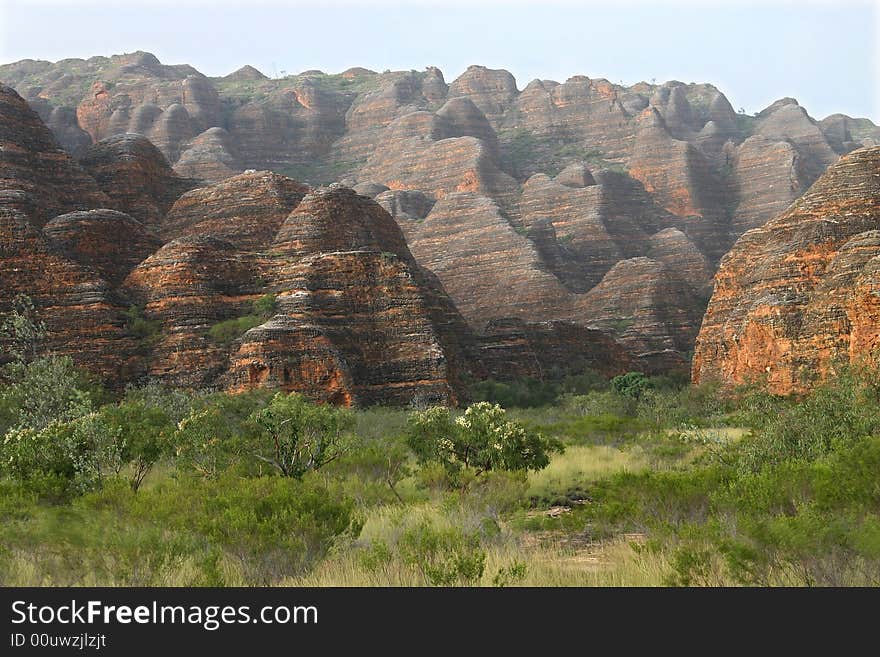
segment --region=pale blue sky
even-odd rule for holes
[[[166,63],[190,63],[207,75],[222,75],[248,63],[268,74],[317,68],[331,73],[358,65],[381,71],[439,66],[449,82],[471,64],[508,68],[514,75],[520,89],[536,77],[561,81],[576,73],[628,83],[652,79],[711,82],[725,92],[733,105],[754,113],[782,96],[794,96],[818,119],[836,111],[880,121],[877,36],[880,13],[870,0],[814,2],[726,2],[607,0],[601,2],[461,0],[403,2],[391,0],[286,2],[258,0],[116,0],[0,0],[0,64],[27,58],[51,60],[147,50]]]

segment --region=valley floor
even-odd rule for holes
[[[266,394],[189,396],[156,388],[129,391],[123,400],[105,402],[63,426],[82,428],[82,417],[120,417],[143,436],[159,427],[172,442],[134,487],[140,463],[135,457],[87,481],[37,463],[21,454],[21,428],[6,428],[0,500],[0,580],[4,586],[104,585],[475,586],[880,585],[880,409],[876,380],[850,373],[802,399],[782,399],[747,388],[725,396],[710,387],[693,387],[637,376],[611,386],[595,382],[556,386],[551,404],[528,408],[533,384],[495,384],[481,389],[510,407],[505,416],[527,430],[560,440],[565,451],[554,453],[547,467],[529,472],[449,472],[436,463],[418,463],[405,440],[416,411],[375,408],[354,411],[349,417],[351,442],[339,458],[299,478],[274,475],[266,463],[241,460],[232,445],[251,430],[245,419],[275,403]],[[2,388],[5,418],[14,416],[15,384]],[[220,441],[225,450],[188,452],[186,444],[216,445]],[[199,426],[195,419],[213,416],[220,424]],[[55,422],[55,443],[66,435]]]

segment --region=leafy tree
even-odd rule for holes
[[[416,412],[411,416],[408,443],[421,463],[439,462],[454,481],[463,469],[473,470],[475,476],[493,470],[540,470],[548,465],[550,454],[563,449],[560,442],[526,430],[521,424],[506,419],[506,411],[500,406],[481,401],[467,408],[463,415],[453,419],[448,408],[434,407],[422,412]]]
[[[30,297],[19,293],[13,300],[11,311],[7,313],[0,324],[0,343],[5,344],[5,349],[13,361],[22,363],[36,359],[41,341],[45,338],[46,330],[45,324],[38,317],[33,303]]]
[[[123,401],[118,404],[105,406],[100,409],[99,414],[107,432],[115,442],[121,462],[131,466],[130,484],[133,491],[137,491],[156,462],[168,451],[171,437],[175,429],[175,424],[165,409],[139,401]]]
[[[354,419],[350,412],[327,405],[317,405],[301,395],[277,393],[267,407],[252,414],[251,418],[261,429],[250,452],[258,459],[272,466],[282,476],[300,479],[309,471],[316,470],[338,458],[346,449],[346,433],[354,424]]]
[[[102,391],[77,369],[70,357],[51,357],[39,358],[29,363],[17,362],[9,364],[3,370],[9,383],[0,389],[0,433],[12,427],[30,428],[38,431],[55,421],[65,422],[87,414],[92,411],[102,395]]]
[[[639,399],[645,391],[652,387],[649,379],[642,372],[628,372],[628,373],[614,377],[611,382],[612,387],[618,394],[635,399]]]
[[[118,472],[121,463],[115,441],[111,439],[106,427],[96,412],[68,421],[54,420],[42,428],[18,427],[7,432],[0,449],[4,471],[16,479],[44,493],[51,492],[67,495],[72,493],[79,494],[101,488],[108,472]]]
[[[275,294],[267,294],[260,297],[253,302],[252,306],[254,314],[268,319],[276,313],[277,307],[277,302]]]

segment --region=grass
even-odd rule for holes
[[[623,450],[605,445],[576,445],[568,447],[563,454],[554,455],[548,467],[540,471],[528,473],[528,495],[533,500],[551,504],[569,499],[582,499],[584,487],[590,483],[618,472],[635,471],[647,468],[649,463],[644,453],[639,449]]]
[[[831,383],[800,399],[781,399],[750,389],[728,399],[710,387],[684,387],[669,379],[638,380],[631,376],[583,394],[560,393],[550,405],[513,409],[508,416],[565,444],[542,471],[451,475],[438,464],[419,464],[407,445],[408,411],[376,407],[354,411],[352,446],[341,458],[298,481],[254,471],[241,462],[209,479],[194,474],[173,450],[160,461],[136,493],[123,477],[107,476],[101,487],[62,496],[36,481],[0,477],[0,585],[214,585],[455,586],[880,585],[880,498],[876,474],[880,465],[880,389],[875,379],[841,374]],[[200,409],[213,404],[245,436],[249,430],[241,418],[266,404],[269,396],[229,397],[219,393],[191,399]],[[189,412],[157,392],[126,394],[172,409],[174,419]],[[523,386],[528,402],[542,391]],[[489,392],[511,394],[497,386]]]

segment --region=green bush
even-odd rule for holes
[[[160,339],[162,325],[160,320],[154,320],[148,319],[143,316],[143,308],[139,306],[133,305],[125,312],[126,324],[126,329],[129,334],[140,340],[144,344],[148,346],[155,344]]]
[[[175,430],[175,423],[164,408],[141,401],[123,401],[117,404],[104,406],[98,412],[100,423],[109,438],[116,446],[120,462],[130,468],[129,482],[133,491],[137,491],[155,464],[170,451],[172,437]]]
[[[261,324],[265,321],[261,316],[255,315],[245,315],[245,316],[222,321],[214,325],[209,329],[208,334],[211,340],[220,344],[229,344],[240,337],[249,330]]]
[[[92,411],[103,397],[103,391],[84,374],[76,368],[69,357],[50,356],[27,363],[17,362],[9,364],[2,369],[6,384],[0,388],[0,433],[14,427],[39,430],[56,421],[65,422],[87,414]]]
[[[222,321],[212,326],[208,332],[209,338],[217,343],[227,345],[240,337],[249,330],[264,323],[277,312],[277,302],[275,294],[266,294],[253,301],[251,313],[243,316]]]
[[[421,463],[440,462],[452,481],[458,479],[464,470],[470,470],[476,476],[492,470],[540,470],[548,465],[550,454],[563,449],[558,440],[546,438],[538,432],[527,431],[523,425],[507,419],[506,412],[502,407],[485,402],[480,402],[467,408],[463,415],[453,419],[448,408],[436,407],[412,414],[407,442]]]
[[[615,377],[611,381],[611,385],[614,391],[623,396],[635,399],[639,399],[645,391],[653,386],[647,376],[639,372],[629,372]]]
[[[853,373],[843,373],[834,380],[817,388],[802,401],[780,410],[761,422],[757,431],[740,445],[740,464],[743,469],[752,471],[792,460],[813,460],[868,436],[880,434],[880,394],[871,380]]]
[[[39,318],[31,298],[22,294],[17,294],[13,300],[11,310],[3,316],[0,326],[0,345],[9,356],[12,361],[22,363],[36,359],[42,342],[45,337],[46,331],[45,325]]]
[[[281,476],[300,478],[307,472],[318,469],[335,460],[344,453],[348,444],[348,432],[354,424],[353,416],[346,410],[327,405],[316,404],[299,394],[277,393],[266,408],[253,413],[249,419],[261,428],[249,446],[250,453],[262,462],[271,465]]]
[[[399,540],[398,548],[404,562],[418,569],[427,584],[434,586],[474,585],[479,582],[485,569],[486,553],[481,547],[478,535],[465,533],[460,527],[436,528],[428,520],[417,525],[406,530]]]

